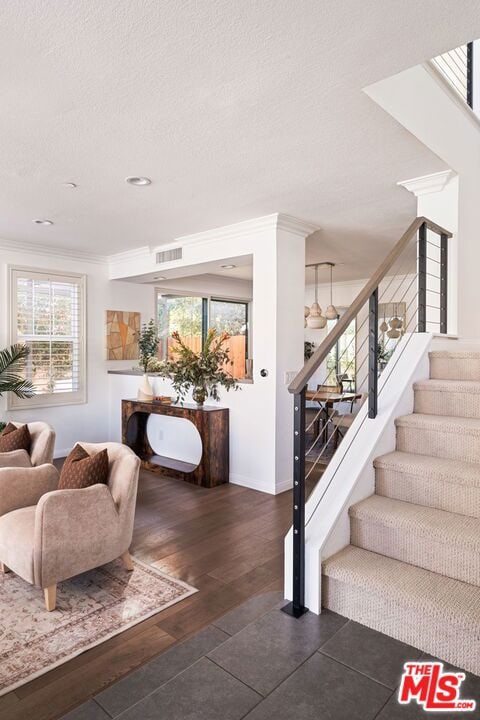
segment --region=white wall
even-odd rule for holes
[[[70,450],[77,440],[97,442],[109,439],[109,421],[107,368],[131,367],[136,361],[105,361],[105,313],[107,309],[138,311],[142,314],[142,322],[154,316],[154,292],[152,287],[108,280],[108,267],[103,264],[48,254],[0,249],[0,305],[1,309],[0,346],[4,347],[9,344],[8,291],[8,265],[19,265],[34,268],[86,274],[87,322],[87,400],[85,404],[65,406],[6,411],[6,398],[0,399],[0,417],[20,421],[45,420],[55,428],[57,434],[56,447],[56,456],[62,456]]]
[[[478,198],[480,183],[480,122],[473,112],[454,97],[446,84],[430,66],[417,66],[367,88],[366,93],[422,142],[446,162],[453,171],[458,174],[458,236],[453,242],[458,258],[457,288],[450,288],[452,297],[458,296],[458,334],[465,339],[478,339],[480,335],[480,322],[475,300],[478,286],[478,269],[480,262],[480,244],[478,239],[480,224],[480,205]],[[442,223],[447,214],[447,222],[455,222],[456,205],[451,205],[445,210],[445,203],[456,203],[455,199],[442,194],[436,201],[432,198],[429,204],[422,199],[422,206],[430,215],[432,220]],[[457,191],[452,185],[452,193]],[[456,231],[455,227],[446,229]]]

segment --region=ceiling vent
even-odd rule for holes
[[[177,260],[182,259],[182,248],[180,247],[169,250],[158,252],[156,254],[156,263],[159,264],[170,262]]]

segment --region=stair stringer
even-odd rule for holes
[[[350,543],[350,522],[348,512],[350,506],[372,495],[375,490],[375,473],[373,463],[375,458],[394,450],[396,446],[395,417],[413,412],[414,401],[413,382],[429,378],[429,361],[428,354],[434,335],[427,333],[405,334],[400,342],[392,358],[379,379],[378,415],[375,419],[368,419],[368,402],[363,405],[348,432],[307,501],[305,512],[305,606],[318,615],[321,611],[322,561],[341,550]],[[291,600],[292,588],[292,528],[285,538],[285,597]]]

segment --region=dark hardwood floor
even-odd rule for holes
[[[141,471],[132,552],[134,556],[192,584],[199,589],[198,593],[8,694],[0,698],[0,720],[54,720],[152,657],[197,631],[254,594],[283,587],[283,540],[291,520],[291,492],[271,496],[238,486],[226,484],[211,490]]]

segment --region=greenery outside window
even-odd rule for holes
[[[356,321],[354,318],[328,355],[326,360],[327,374],[328,376],[327,385],[337,385],[337,376],[342,375],[346,375],[352,382],[344,382],[344,389],[355,391],[356,375]],[[329,333],[336,325],[337,319],[327,321],[327,329]]]
[[[159,354],[161,359],[172,358],[172,332],[177,331],[186,345],[196,352],[202,349],[208,328],[214,328],[220,333],[224,331],[228,332],[231,337],[227,345],[233,365],[227,369],[238,380],[246,377],[246,360],[248,356],[248,302],[204,297],[163,294],[159,292],[157,296],[157,315],[160,339]]]

